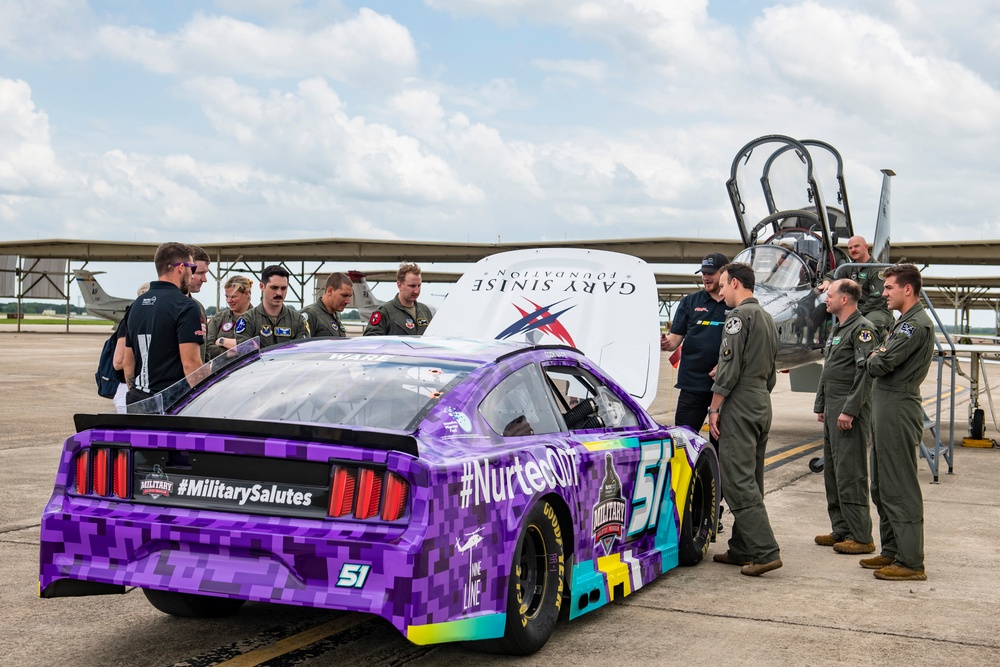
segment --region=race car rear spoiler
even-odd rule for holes
[[[279,438],[303,442],[315,442],[327,444],[340,444],[387,451],[398,451],[419,457],[417,440],[411,435],[383,430],[359,430],[340,427],[298,423],[195,417],[167,415],[102,413],[104,414],[75,414],[74,419],[77,432],[94,429],[121,430],[147,430],[213,434],[265,438]]]

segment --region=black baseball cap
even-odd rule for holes
[[[705,256],[702,261],[701,268],[694,273],[697,273],[713,274],[717,272],[725,265],[729,263],[728,259],[724,254],[715,252]]]

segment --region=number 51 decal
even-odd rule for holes
[[[640,446],[640,458],[631,501],[631,515],[627,535],[632,536],[645,530],[655,528],[658,521],[670,459],[673,455],[673,441],[668,440],[643,442]]]
[[[361,589],[364,585],[370,570],[371,565],[363,564],[344,563],[341,569],[336,587],[341,587]]]

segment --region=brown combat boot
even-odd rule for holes
[[[874,553],[875,549],[875,542],[861,543],[851,539],[841,542],[839,542],[833,545],[833,549],[838,553],[847,554],[867,554]]]
[[[780,568],[783,564],[780,559],[776,559],[766,563],[753,563],[746,565],[741,568],[741,574],[749,576],[759,576],[767,572]]]
[[[926,581],[927,577],[924,569],[917,570],[911,569],[897,563],[890,565],[877,570],[873,573],[876,578],[882,580],[905,581]]]
[[[813,539],[817,545],[828,547],[832,547],[843,540],[842,536],[835,533],[828,533],[830,534],[818,535]]]
[[[892,565],[894,561],[894,558],[880,555],[870,558],[860,559],[859,563],[863,568],[877,570]]]
[[[752,561],[741,561],[731,558],[728,551],[722,553],[713,555],[713,562],[731,565],[745,566],[749,565]]]

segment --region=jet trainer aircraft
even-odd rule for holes
[[[843,159],[834,147],[822,141],[798,140],[783,135],[767,135],[755,139],[740,149],[733,161],[727,189],[745,249],[733,259],[752,265],[756,275],[755,294],[761,304],[773,317],[779,333],[778,368],[790,370],[792,390],[814,391],[818,381],[819,365],[831,320],[816,288],[827,274],[851,260],[836,243],[855,234],[843,173]],[[877,262],[887,262],[889,253],[889,203],[891,170],[883,170],[883,181],[872,254]],[[821,182],[836,193],[834,202],[826,200]]]
[[[126,308],[132,304],[134,299],[115,297],[109,296],[100,285],[95,277],[96,273],[81,269],[76,269],[73,274],[82,294],[87,312],[95,317],[112,320],[116,327],[124,317]]]

